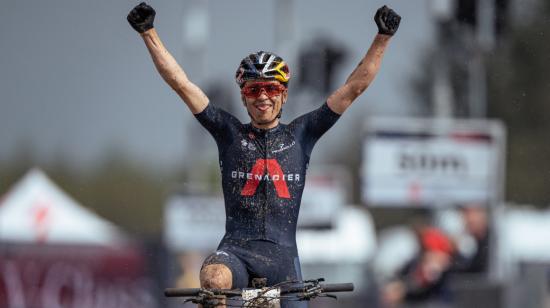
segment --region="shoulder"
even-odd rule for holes
[[[327,121],[334,122],[342,115],[334,111],[330,108],[326,102],[325,102],[316,109],[306,113],[300,116],[291,122],[291,125],[303,125],[307,123]]]
[[[225,121],[229,123],[238,124],[242,124],[235,116],[228,112],[223,109],[213,105],[213,104],[209,103],[201,112],[194,114],[195,117],[200,120],[205,119],[214,119],[220,121]]]

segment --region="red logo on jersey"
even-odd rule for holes
[[[276,159],[258,159],[250,172],[252,176],[248,179],[244,187],[241,192],[241,196],[250,196],[254,195],[261,180],[265,179],[263,178],[271,179],[274,184],[277,194],[279,198],[285,198],[289,199],[290,195],[283,171]]]

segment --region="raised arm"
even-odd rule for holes
[[[367,52],[354,71],[350,75],[343,86],[338,89],[328,97],[327,103],[330,109],[336,113],[341,114],[352,104],[354,100],[366,90],[375,77],[379,70],[383,56],[391,38],[398,29],[401,17],[386,6],[384,6],[377,10],[374,18],[379,30],[379,31]]]
[[[180,96],[193,114],[197,114],[205,109],[209,101],[207,97],[199,87],[190,81],[185,73],[173,57],[164,46],[153,25],[155,14],[154,9],[143,2],[130,11],[127,18],[130,24],[142,37],[156,67],[158,71],[167,84]]]

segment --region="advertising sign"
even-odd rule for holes
[[[212,196],[205,196],[183,195],[176,194],[170,197],[167,201],[164,212],[164,241],[169,248],[175,251],[197,250],[200,251],[210,251],[214,250],[223,236],[225,231],[225,209],[222,197]]]
[[[486,204],[498,198],[503,185],[504,166],[503,162],[505,135],[503,126],[497,121],[467,120],[398,119],[372,119],[367,127],[363,147],[362,174],[362,201],[370,206],[400,206],[419,205],[437,207],[475,202]]]
[[[309,168],[302,198],[298,223],[298,227],[314,227],[331,226],[338,214],[347,203],[350,195],[351,177],[347,171],[342,167],[334,165],[316,165]]]

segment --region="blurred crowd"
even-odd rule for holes
[[[487,278],[489,267],[489,221],[487,211],[483,206],[466,206],[459,209],[466,235],[470,241],[470,245],[464,245],[462,238],[445,231],[430,222],[417,223],[412,226],[419,248],[413,258],[398,270],[395,274],[384,281],[380,291],[381,307],[449,307],[453,302],[453,295],[450,277],[462,275],[473,275],[478,279]]]

